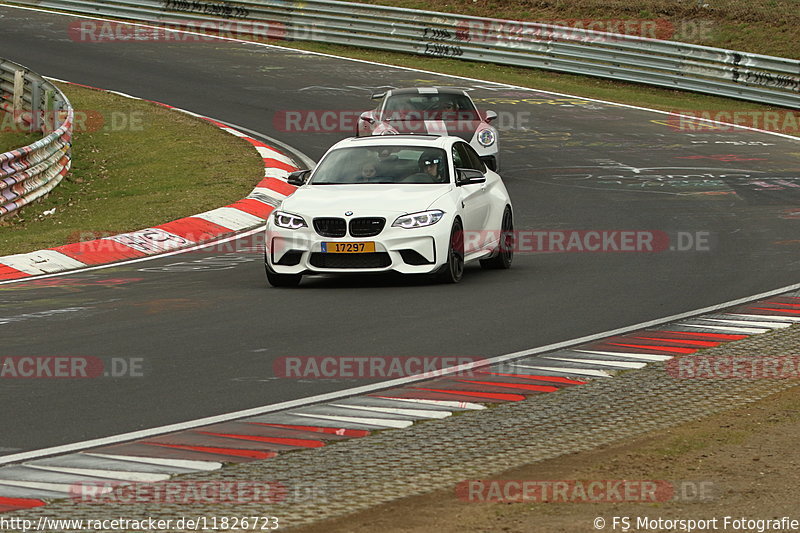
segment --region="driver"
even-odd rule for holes
[[[445,166],[442,160],[442,153],[437,150],[425,150],[418,159],[418,164],[419,172],[411,175],[407,179],[411,181],[426,182],[443,182],[447,180],[444,174]]]

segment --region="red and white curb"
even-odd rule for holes
[[[287,196],[293,193],[296,188],[286,182],[287,174],[299,169],[294,160],[279,150],[231,127],[208,117],[157,102],[152,103],[208,121],[221,129],[250,143],[260,155],[264,163],[264,177],[247,197],[232,204],[149,228],[89,241],[79,242],[33,252],[0,257],[0,281],[12,280],[61,272],[150,256],[193,246],[214,240],[263,225],[272,210]],[[132,96],[114,91],[107,91],[127,98],[138,99]],[[83,85],[80,86],[95,90],[103,90]]]
[[[597,338],[574,346],[540,352],[518,359],[512,354],[489,366],[474,369],[469,376],[453,375],[420,381],[405,380],[401,385],[360,395],[209,423],[177,431],[169,427],[142,438],[131,438],[105,445],[84,448],[62,455],[18,460],[16,464],[0,468],[0,512],[42,506],[49,500],[80,496],[80,486],[87,485],[109,491],[118,484],[155,483],[179,474],[220,469],[225,464],[269,459],[287,451],[321,447],[335,441],[368,436],[372,431],[405,428],[417,421],[446,418],[455,412],[484,409],[486,404],[521,401],[532,395],[548,393],[594,380],[613,377],[617,371],[641,368],[652,362],[665,361],[701,350],[800,323],[800,293],[795,285],[791,294],[775,295],[694,316]],[[6,463],[14,459],[0,457]]]

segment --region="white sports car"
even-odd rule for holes
[[[512,208],[508,193],[499,175],[487,169],[473,148],[457,136],[394,135],[344,139],[331,147],[313,171],[308,170],[291,173],[288,182],[300,186],[269,217],[266,229],[265,267],[268,281],[274,286],[297,286],[304,274],[325,273],[358,273],[392,271],[408,274],[432,274],[446,282],[461,281],[465,262],[479,260],[485,268],[510,268],[513,254],[513,225]]]
[[[498,130],[490,124],[498,115],[492,110],[479,112],[467,91],[456,88],[419,87],[395,89],[373,95],[372,99],[380,99],[381,102],[376,109],[362,113],[359,118],[356,131],[357,136],[415,133],[457,136],[470,143],[484,162],[491,170],[500,171]]]

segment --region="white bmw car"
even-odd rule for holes
[[[274,286],[297,286],[303,275],[394,271],[405,274],[431,274],[445,282],[461,281],[465,262],[478,261],[486,268],[509,268],[513,257],[513,222],[511,201],[500,176],[487,168],[473,148],[461,138],[451,136],[393,135],[344,139],[331,147],[313,171],[308,170],[291,173],[288,182],[299,187],[269,217],[266,229],[265,264],[268,282]]]

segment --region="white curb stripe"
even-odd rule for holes
[[[417,399],[409,398],[400,398],[385,396],[377,396],[375,397],[396,401],[424,404],[435,405],[459,409],[479,410],[486,409],[486,406],[479,404],[470,402],[443,400]]]
[[[414,421],[406,420],[400,420],[373,418],[350,417],[329,415],[322,415],[302,413],[287,413],[297,416],[334,421],[337,422],[348,422],[372,425],[385,427],[404,428],[412,425]]]
[[[371,411],[379,413],[396,414],[411,416],[421,418],[439,419],[448,417],[452,415],[452,413],[447,411],[441,411],[399,408],[385,407],[377,407],[368,405],[352,404],[354,405],[336,404],[328,404],[335,407]]]
[[[222,207],[196,215],[194,216],[235,231],[250,228],[264,223],[263,219],[237,209],[228,207]]]
[[[708,329],[718,331],[734,333],[748,334],[750,335],[764,333],[770,331],[769,329],[748,328],[728,326],[720,326],[704,324],[692,324],[684,323],[677,325],[685,327],[691,327],[701,329]]]
[[[604,366],[608,366],[616,368],[632,368],[636,369],[645,367],[649,363],[643,362],[636,362],[614,361],[605,360],[583,359],[577,359],[545,356],[544,358],[549,359],[575,363],[580,364],[587,364]]]
[[[590,354],[605,355],[623,357],[653,361],[665,361],[673,358],[674,356],[669,355],[651,354],[620,352],[613,352],[589,350],[575,350],[573,351]]]
[[[775,321],[781,321],[800,322],[800,316],[794,317],[787,316],[781,315],[761,315],[739,314],[729,314],[729,316],[735,316],[750,318]]]
[[[29,481],[4,480],[0,479],[0,486],[8,486],[44,490],[67,494],[76,494],[77,485],[80,481],[72,484],[64,483],[35,482]],[[95,489],[93,494],[104,494],[112,491],[113,487],[100,486]]]
[[[134,456],[130,456],[87,452],[82,455],[116,460],[164,466],[170,466],[187,470],[204,471],[212,471],[222,468],[222,463],[213,461],[202,461],[182,459],[174,459]]]
[[[772,329],[780,329],[789,327],[793,324],[787,323],[761,322],[742,320],[707,318],[703,318],[702,320],[734,325],[749,326]]]
[[[171,476],[167,474],[155,474],[149,473],[93,469],[64,467],[44,466],[27,463],[22,466],[36,469],[53,472],[103,478],[123,481],[151,483],[170,479]]]
[[[263,158],[268,158],[277,160],[292,166],[296,166],[296,163],[292,159],[277,151],[268,147],[258,146],[253,146]]]
[[[536,366],[521,364],[517,363],[513,363],[512,366],[546,371],[554,373],[558,373],[579,375],[583,375],[599,377],[611,377],[611,374],[604,370],[586,369],[572,369],[556,367]]]
[[[57,272],[62,270],[79,268],[87,266],[83,263],[54,250],[48,250],[46,249],[28,253],[11,255],[0,258],[0,262],[15,269],[32,275]]]

